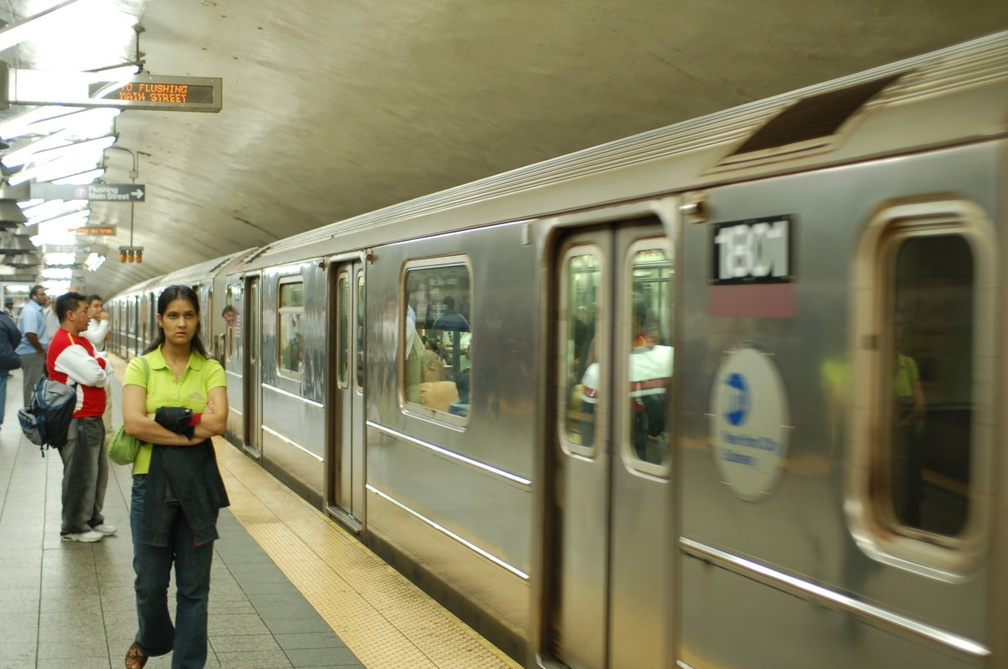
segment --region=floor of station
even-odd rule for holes
[[[209,616],[209,667],[233,668],[316,667],[353,667],[411,669],[520,667],[369,551],[358,540],[294,494],[228,442],[215,439],[217,457],[232,505],[221,513],[212,574]],[[104,507],[105,521],[118,527],[118,533],[91,545],[60,540],[62,462],[54,450],[41,457],[38,448],[22,437],[16,414],[22,403],[22,381],[19,369],[8,378],[6,411],[0,433],[0,635],[0,669],[66,667],[85,669],[124,666],[124,655],[136,632],[129,510],[131,475],[128,467],[113,465]],[[148,669],[171,667],[171,655],[149,658]],[[117,408],[124,363],[118,361],[113,405]],[[174,592],[169,593],[170,608],[174,610]]]

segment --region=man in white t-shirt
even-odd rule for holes
[[[94,347],[95,351],[104,351],[106,347],[106,342],[111,337],[109,315],[103,309],[103,298],[95,293],[87,297],[89,322],[86,330],[79,334],[90,341]],[[105,397],[107,403],[102,417],[105,429],[106,439],[112,437],[112,408],[111,375],[107,381]]]

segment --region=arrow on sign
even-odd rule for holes
[[[136,199],[140,199],[144,198],[145,194],[145,190],[138,189],[131,192],[130,195],[134,196]]]

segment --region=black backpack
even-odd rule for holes
[[[76,407],[76,385],[63,383],[50,379],[44,375],[39,380],[33,392],[30,405],[18,410],[18,419],[25,437],[34,444],[39,445],[43,458],[47,447],[61,449],[67,442],[69,425]]]

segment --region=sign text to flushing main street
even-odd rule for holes
[[[112,107],[149,110],[203,112],[219,112],[222,108],[222,78],[165,76],[143,74],[119,79],[112,79],[100,73],[29,70],[10,68],[4,63],[0,64],[0,108],[7,108],[10,104],[29,105],[62,105],[86,107]]]
[[[30,189],[31,197],[47,200],[61,199],[66,200],[84,200],[106,202],[145,202],[145,184],[118,184],[96,183],[81,186],[67,185],[59,185],[48,183],[32,183]]]

